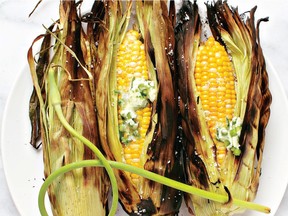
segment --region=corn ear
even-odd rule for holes
[[[238,180],[234,190],[239,190],[239,184],[249,185],[248,191],[242,188],[242,194],[238,196],[244,199],[244,193],[248,193],[247,197],[249,201],[254,199],[258,188],[261,165],[265,140],[265,131],[270,115],[270,107],[272,100],[271,93],[269,89],[268,74],[266,70],[266,65],[260,42],[259,31],[259,24],[263,21],[268,21],[268,18],[259,19],[256,27],[255,22],[255,14],[257,7],[251,9],[248,17],[243,21],[237,9],[233,9],[229,8],[228,4],[224,2],[219,1],[214,5],[207,5],[208,14],[215,10],[219,11],[219,16],[225,17],[225,24],[226,28],[222,28],[220,24],[222,22],[219,17],[218,25],[214,25],[215,20],[210,17],[211,28],[215,37],[221,36],[222,41],[231,52],[232,62],[233,62],[238,82],[237,89],[237,101],[235,111],[235,115],[239,115],[243,120],[242,131],[240,137],[240,144],[244,150],[237,172],[235,176]],[[222,33],[219,35],[215,32]]]
[[[174,49],[174,40],[173,25],[169,18],[167,4],[163,1],[125,1],[106,1],[105,6],[105,27],[106,31],[102,31],[105,43],[98,47],[100,53],[104,53],[100,67],[99,79],[96,92],[98,116],[101,139],[104,151],[109,159],[130,164],[163,175],[173,178],[178,178],[181,174],[179,167],[180,153],[178,158],[174,155],[176,148],[175,144],[177,127],[177,110],[175,98],[175,90],[173,81],[174,63],[168,52]],[[139,214],[154,215],[169,215],[178,212],[181,202],[182,193],[178,191],[130,173],[119,170],[114,170],[117,177],[121,203],[127,213],[131,215]],[[132,146],[136,147],[136,141],[130,141],[124,129],[121,133],[120,128],[129,127],[124,125],[120,113],[124,110],[119,106],[123,101],[123,95],[122,88],[131,87],[131,83],[138,77],[138,81],[153,83],[150,87],[157,96],[152,100],[148,101],[147,105],[137,111],[139,117],[138,122],[143,129],[135,130],[134,138],[142,137],[138,141],[142,147],[132,152]],[[129,51],[134,55],[130,58],[125,58],[125,45],[131,46],[135,43],[135,50]],[[136,8],[135,24],[130,23],[131,10]],[[135,68],[135,72],[129,74],[127,67]],[[141,51],[139,56],[142,60],[132,61],[131,58],[136,58]],[[136,69],[138,63],[142,63],[141,68]],[[159,32],[160,28],[164,32]]]
[[[33,98],[37,95],[37,112],[41,115],[33,124],[35,129],[40,128],[41,132],[44,166],[44,173],[46,177],[61,167],[72,162],[88,159],[95,159],[95,154],[80,141],[72,136],[64,127],[61,123],[54,109],[55,104],[51,103],[52,91],[56,91],[47,78],[48,72],[53,72],[57,87],[61,97],[61,107],[64,115],[68,123],[80,134],[88,139],[100,148],[100,142],[97,124],[97,117],[95,113],[95,100],[93,96],[95,91],[94,83],[87,69],[79,65],[90,61],[87,56],[88,49],[84,50],[83,46],[85,38],[81,23],[77,13],[77,7],[75,1],[61,1],[59,7],[60,19],[48,29],[44,37],[40,53],[40,57],[36,69],[33,57],[32,46],[28,52],[28,57],[34,88]],[[106,215],[107,196],[109,185],[105,171],[101,168],[84,167],[80,169],[74,170],[58,178],[49,188],[48,193],[51,205],[53,215],[78,215]],[[74,54],[81,50],[81,44],[85,57],[79,54],[76,59]],[[31,139],[35,144],[37,136],[32,136]],[[30,113],[36,115],[34,109]]]
[[[179,75],[180,112],[183,118],[182,125],[184,133],[184,143],[187,156],[185,164],[188,183],[203,189],[221,194],[228,194],[230,200],[224,205],[194,196],[187,195],[186,200],[191,212],[197,215],[229,215],[244,210],[233,205],[233,198],[248,201],[253,201],[257,192],[264,146],[265,130],[270,114],[271,94],[269,90],[268,77],[265,65],[265,60],[261,49],[259,37],[259,25],[255,26],[254,15],[256,8],[251,10],[247,19],[243,20],[236,9],[230,8],[227,3],[219,0],[213,3],[206,3],[209,25],[214,37],[230,55],[233,68],[236,98],[232,116],[226,115],[228,126],[235,118],[242,122],[239,126],[238,142],[239,147],[234,153],[227,143],[223,146],[224,142],[215,137],[215,127],[209,127],[212,110],[207,111],[206,100],[211,100],[209,106],[213,105],[211,95],[207,97],[200,92],[207,89],[200,88],[197,80],[206,78],[197,74],[198,60],[202,58],[200,54],[203,48],[201,40],[202,25],[197,3],[184,2],[178,16],[179,20],[176,30],[176,56]],[[215,123],[220,130],[223,124],[219,122],[220,116]],[[212,80],[208,84],[212,86]],[[218,145],[222,142],[222,148]],[[217,88],[218,93],[220,88]]]

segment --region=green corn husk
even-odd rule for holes
[[[144,43],[147,59],[147,63],[150,73],[151,79],[157,83],[158,95],[157,100],[153,102],[152,119],[150,129],[147,134],[145,143],[146,149],[146,154],[141,155],[141,160],[145,161],[145,169],[171,178],[178,179],[181,175],[180,153],[176,157],[175,152],[179,152],[175,144],[177,128],[177,110],[175,98],[175,90],[173,80],[174,67],[173,56],[169,56],[168,52],[174,49],[174,35],[173,24],[169,17],[175,17],[170,13],[169,15],[166,1],[105,1],[105,22],[107,31],[103,33],[105,43],[98,47],[102,59],[100,67],[100,71],[96,93],[100,132],[102,145],[108,159],[123,162],[123,148],[120,142],[117,108],[116,79],[116,55],[119,46],[131,23],[130,18],[133,15],[132,10],[136,7],[136,12],[135,23],[131,24],[140,31]],[[175,215],[179,210],[183,194],[179,191],[159,184],[141,177],[140,185],[135,186],[127,172],[114,169],[118,182],[118,186],[121,204],[126,212],[131,215]],[[170,11],[174,11],[172,2]]]
[[[95,113],[95,84],[92,78],[93,70],[88,71],[87,69],[96,68],[96,63],[91,57],[91,53],[95,52],[88,46],[90,38],[84,32],[81,26],[81,22],[77,12],[77,6],[75,1],[60,1],[59,13],[61,19],[55,23],[47,30],[46,34],[36,38],[34,43],[43,37],[43,40],[36,68],[33,56],[32,45],[28,53],[28,60],[30,67],[34,88],[30,101],[30,114],[32,126],[31,143],[35,147],[40,133],[41,134],[44,165],[44,173],[46,178],[52,173],[64,165],[87,159],[95,159],[95,154],[79,140],[71,135],[65,128],[61,122],[55,110],[52,97],[55,90],[48,78],[49,73],[54,74],[54,78],[61,97],[60,103],[64,117],[69,124],[80,134],[85,137],[101,149],[97,121],[97,117]],[[109,186],[109,181],[103,168],[89,167],[74,170],[58,178],[50,186],[48,192],[53,215],[57,216],[106,215],[107,198]],[[82,65],[90,65],[85,69]],[[102,5],[97,6],[101,9]]]
[[[234,116],[240,117],[243,121],[239,142],[241,152],[240,156],[236,156],[229,150],[222,166],[217,163],[215,150],[216,146],[209,132],[197,93],[194,78],[194,71],[197,52],[201,39],[202,26],[198,9],[197,3],[184,2],[178,14],[179,18],[176,30],[176,57],[179,75],[180,112],[183,118],[182,125],[185,136],[186,164],[186,175],[188,183],[199,188],[229,196],[229,201],[224,204],[218,203],[192,195],[186,195],[186,201],[191,211],[196,215],[230,215],[244,210],[232,204],[233,198],[248,201],[253,201],[257,192],[264,146],[265,130],[270,114],[271,95],[268,85],[268,77],[259,38],[259,24],[263,19],[259,21],[256,27],[254,15],[256,7],[251,10],[247,19],[243,21],[236,8],[230,8],[226,1],[219,0],[213,3],[206,3],[209,24],[214,37],[229,51],[235,71],[237,83],[236,93],[237,97]]]

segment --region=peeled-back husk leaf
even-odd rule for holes
[[[113,107],[109,106],[110,94],[108,86],[113,81],[110,77],[110,71],[113,66],[113,53],[115,37],[115,34],[117,22],[123,22],[122,17],[122,12],[120,4],[120,1],[105,1],[104,4],[105,13],[103,19],[103,24],[99,26],[101,30],[97,34],[97,40],[102,42],[98,43],[97,52],[97,57],[99,64],[96,65],[96,74],[97,76],[95,80],[97,86],[96,91],[96,105],[100,138],[103,150],[109,160],[117,161],[120,157],[119,144],[115,136],[117,136],[117,132],[114,127],[115,125],[115,119],[112,118],[113,114]],[[139,196],[129,181],[128,175],[126,175],[123,171],[115,169],[114,171],[118,181],[119,200],[129,200],[128,203],[139,202]],[[126,208],[127,211],[132,212],[132,209]]]
[[[155,127],[153,140],[149,144],[147,153],[148,157],[144,167],[148,170],[170,178],[180,180],[182,176],[182,169],[179,155],[181,146],[177,146],[176,138],[177,126],[177,105],[175,84],[173,79],[175,75],[174,56],[174,48],[175,44],[173,20],[173,8],[173,2],[170,2],[169,12],[165,1],[148,1],[143,4],[139,3],[138,9],[144,8],[143,16],[138,18],[139,23],[143,22],[144,30],[141,34],[144,35],[144,43],[150,58],[156,68],[156,75],[159,87],[158,98],[155,111],[158,119]],[[160,184],[143,179],[145,187],[143,191],[143,197],[147,196],[151,198],[156,208],[158,215],[174,215],[180,207],[182,195],[180,191],[166,187]],[[138,12],[139,16],[142,13]],[[154,193],[156,190],[158,194]]]
[[[237,157],[228,151],[221,168],[215,157],[215,151],[216,147],[209,133],[202,110],[201,102],[196,91],[194,79],[194,71],[197,54],[197,49],[200,42],[201,24],[196,2],[192,3],[184,2],[179,14],[179,20],[176,29],[176,55],[179,77],[180,111],[183,118],[182,124],[185,137],[184,142],[187,156],[186,165],[187,182],[197,187],[222,194],[228,194],[231,200],[226,204],[221,204],[206,200],[195,196],[187,195],[185,200],[191,210],[197,215],[229,215],[242,210],[232,204],[234,198],[253,202],[257,191],[264,145],[265,129],[268,122],[270,113],[271,95],[268,85],[268,77],[259,39],[259,26],[255,27],[254,15],[256,8],[251,9],[248,20],[243,21],[238,13],[237,9],[231,9],[226,2],[218,1],[213,3],[207,3],[207,12],[209,24],[214,37],[225,47],[231,56],[237,80],[236,87],[237,101],[234,116],[240,116],[243,120],[240,142],[241,155]]]

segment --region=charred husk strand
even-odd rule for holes
[[[51,104],[49,79],[47,79],[48,73],[53,72],[61,98],[61,107],[66,120],[77,132],[85,137],[101,149],[97,121],[97,116],[95,112],[95,91],[94,82],[91,78],[91,74],[87,74],[83,67],[78,64],[86,65],[90,61],[89,67],[93,67],[89,56],[91,52],[88,47],[82,46],[88,43],[88,37],[82,28],[82,24],[77,12],[77,6],[75,1],[60,1],[59,11],[60,19],[56,22],[47,30],[46,34],[40,36],[35,39],[34,43],[43,38],[42,44],[38,60],[35,67],[34,57],[32,51],[32,47],[29,49],[28,56],[34,87],[30,102],[30,110],[32,125],[32,131],[36,131],[32,133],[31,142],[34,146],[38,135],[34,135],[40,130],[42,143],[45,177],[49,176],[52,172],[65,165],[74,162],[89,159],[95,159],[95,154],[81,142],[72,136],[64,127],[55,113],[54,104]],[[53,215],[96,215],[106,215],[107,198],[109,186],[109,181],[103,168],[89,167],[85,167],[70,172],[60,177],[50,185],[48,192]],[[73,52],[77,57],[73,56]]]
[[[186,157],[185,162],[186,179],[189,184],[211,191],[223,194],[229,194],[230,202],[234,198],[250,201],[254,200],[258,187],[265,140],[265,131],[270,115],[271,94],[269,90],[268,76],[259,38],[259,23],[268,19],[260,19],[255,27],[255,17],[256,7],[252,8],[245,18],[239,14],[237,9],[229,6],[227,2],[218,0],[212,3],[206,3],[208,20],[212,35],[208,40],[201,38],[202,24],[198,9],[197,2],[184,1],[177,16],[178,22],[175,29],[177,73],[178,73],[179,107],[183,119],[182,124],[184,134],[183,139]],[[243,210],[229,203],[224,205],[210,201],[191,195],[184,195],[190,211],[197,215],[213,215],[217,214],[229,215]],[[229,107],[230,111],[220,115],[219,110]],[[231,77],[221,85],[221,80],[225,80],[228,75]],[[216,109],[217,117],[213,114]]]
[[[40,142],[41,136],[40,115],[40,106],[38,97],[35,88],[35,86],[30,97],[29,104],[29,115],[31,126],[31,136],[30,143],[33,147],[37,149],[42,145],[37,143]],[[46,68],[47,70],[49,59],[49,53],[48,51],[50,47],[51,40],[51,36],[52,35],[48,34],[44,37],[40,50],[44,50],[43,51],[39,53],[39,55],[36,67],[36,73],[39,85],[41,87],[43,95],[45,95],[44,88],[43,89],[44,83],[44,75]],[[54,23],[49,29],[51,32],[54,27]]]

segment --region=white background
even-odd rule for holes
[[[3,112],[7,98],[18,75],[26,64],[26,54],[28,49],[31,44],[33,39],[44,31],[42,24],[46,24],[47,26],[51,23],[53,18],[57,19],[57,10],[51,6],[52,0],[44,0],[34,14],[28,19],[28,15],[36,4],[38,0],[0,0],[0,78],[0,120],[2,123]],[[288,16],[287,14],[288,2],[284,0],[255,0],[255,1],[241,0],[246,3],[241,5],[240,11],[245,11],[249,9],[254,5],[258,5],[258,9],[256,14],[258,18],[266,16],[270,16],[270,22],[261,24],[261,42],[265,55],[271,62],[278,74],[284,87],[286,94],[288,93],[288,63],[287,65],[288,56],[287,52],[288,48],[287,38],[288,34]],[[4,174],[2,162],[0,153],[0,215],[5,216],[20,216],[14,205],[8,189]],[[286,192],[276,216],[284,216],[288,215],[288,192]],[[17,157],[14,162],[17,163]],[[288,160],[282,163],[288,163]],[[283,170],[283,172],[287,172],[288,170]],[[235,0],[231,3],[238,2]]]

